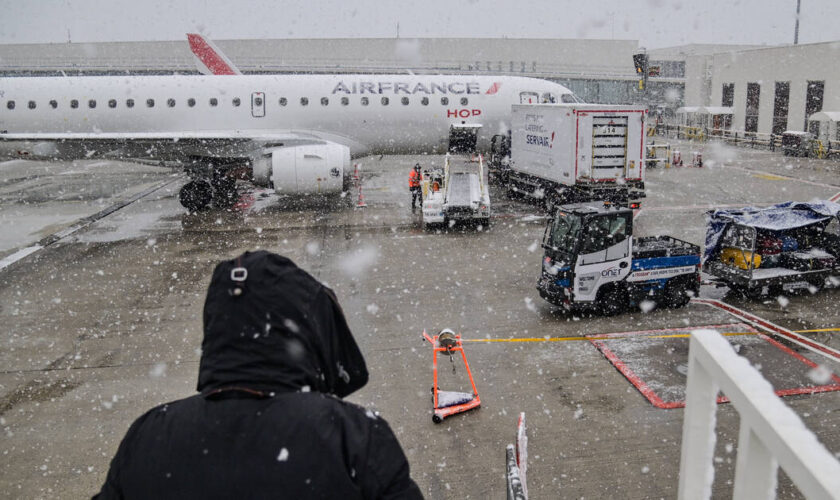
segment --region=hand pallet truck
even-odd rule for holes
[[[480,399],[461,343],[460,336],[448,329],[444,329],[437,335],[431,338],[424,329],[423,336],[433,347],[434,384],[432,388],[434,406],[432,419],[434,423],[439,423],[449,416],[480,407]],[[438,386],[438,370],[437,361],[439,352],[450,357],[450,360],[453,364],[453,372],[455,366],[452,357],[456,351],[460,352],[472,387],[472,393],[452,391],[441,391]]]

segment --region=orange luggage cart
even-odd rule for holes
[[[433,347],[433,356],[434,384],[432,388],[434,406],[432,419],[434,423],[439,423],[449,416],[480,407],[480,400],[471,371],[466,358],[461,341],[461,337],[450,330],[444,329],[437,335],[430,337],[424,329],[423,336]],[[460,352],[472,387],[472,393],[452,391],[441,391],[438,386],[438,368],[437,361],[439,352],[450,357],[450,362],[455,352]]]

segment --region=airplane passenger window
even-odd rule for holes
[[[117,101],[114,99],[110,99],[108,103],[108,106],[111,108],[116,108],[117,104]]]
[[[169,107],[173,107],[177,104],[176,103],[175,99],[171,98],[170,97],[167,101],[168,108]]]
[[[449,101],[447,97],[442,97],[441,100],[441,105],[448,105],[449,103]]]
[[[147,107],[151,108],[154,107],[155,103],[154,99],[147,99],[146,102]]]
[[[254,106],[255,106],[259,107],[263,105],[263,99],[260,97],[255,97],[254,100]]]
[[[55,100],[50,100],[49,105],[54,109],[56,109],[58,105],[57,101]]]
[[[341,100],[341,104],[345,106],[347,106],[349,103],[349,98],[347,97],[342,97]]]
[[[368,97],[362,97],[360,101],[363,106],[367,106],[369,104],[369,100]]]
[[[34,101],[29,101],[28,104],[28,108],[31,109],[35,109],[36,107],[36,102]]]
[[[196,103],[195,99],[193,98],[189,98],[187,102],[188,106],[190,107],[194,107]]]
[[[15,109],[15,101],[11,100],[7,102],[7,107],[10,111],[11,110]]]
[[[73,100],[70,101],[70,107],[74,109],[78,108],[79,104],[78,100],[73,99]]]
[[[421,100],[421,104],[425,106],[429,104],[429,100],[428,97],[422,97]]]
[[[409,98],[407,97],[402,97],[401,99],[401,103],[404,105],[408,105],[409,103]]]
[[[300,100],[300,104],[303,106],[307,106],[309,102],[308,98],[304,97],[303,96]]]
[[[464,97],[462,97],[460,101],[461,105],[465,106],[468,105],[468,98]]]
[[[126,107],[129,108],[133,108],[134,104],[134,100],[132,99],[127,99],[126,102]]]
[[[240,98],[236,97],[237,98],[233,98],[232,103],[234,107],[236,107],[240,106],[241,103]]]
[[[383,106],[387,106],[389,103],[389,98],[387,97],[382,97],[381,99],[381,103]]]
[[[96,106],[96,101],[92,99],[88,101],[88,104],[89,108],[94,109]]]
[[[279,100],[279,105],[282,106],[286,106],[287,104],[287,100],[285,97],[281,97]]]
[[[213,107],[217,106],[218,102],[218,99],[216,98],[210,98],[209,101],[210,106]]]
[[[320,100],[321,105],[325,106],[329,104],[329,99],[325,97],[322,97]]]

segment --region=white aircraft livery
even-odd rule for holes
[[[579,102],[566,87],[540,79],[507,76],[334,74],[330,75],[240,75],[234,70],[223,75],[45,77],[0,78],[0,156],[20,158],[76,158],[107,157],[181,161],[192,178],[180,191],[181,204],[195,211],[211,203],[224,207],[235,201],[235,175],[245,175],[256,184],[271,186],[279,193],[302,194],[341,192],[352,157],[370,154],[441,152],[462,148],[488,150],[493,135],[508,135],[512,103],[535,102]]]

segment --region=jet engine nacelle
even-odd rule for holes
[[[252,167],[254,183],[260,185],[272,185],[278,194],[321,194],[340,193],[343,188],[344,173],[350,168],[350,151],[348,147],[337,144],[316,144],[287,147],[280,147],[266,150],[263,155],[253,161]]]

